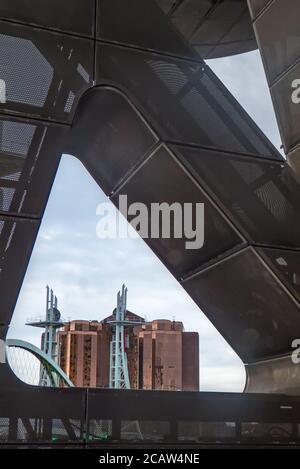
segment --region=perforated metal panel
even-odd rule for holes
[[[300,70],[299,61],[300,57],[299,24],[300,3],[292,0],[285,1],[281,0],[264,1],[256,0],[248,0],[249,5],[252,12],[254,29],[258,42],[270,89],[284,149],[287,156],[287,160],[293,169],[299,182],[300,167],[298,158],[300,139],[299,123],[300,115],[298,100],[299,96],[299,78]]]
[[[0,317],[0,323],[5,324],[9,324],[19,290],[25,273],[22,267],[27,265],[39,226],[39,221],[27,220],[0,216],[0,294],[1,298]]]
[[[286,250],[268,248],[258,249],[259,252],[274,271],[279,276],[281,280],[292,293],[298,300],[300,303],[300,251]]]
[[[35,443],[48,442],[54,444],[61,442],[83,442],[86,432],[84,409],[85,393],[83,390],[66,389],[62,390],[48,388],[26,387],[23,384],[22,393],[15,389],[11,389],[9,396],[1,387],[0,392],[0,436],[2,423],[2,434],[1,443],[6,442]],[[49,399],[53,403],[49,407]]]
[[[272,273],[256,255],[252,249],[248,249],[226,260],[183,283],[184,287],[196,302],[200,305],[207,316],[241,357],[245,363],[259,360],[263,357],[274,356],[287,353],[291,350],[292,341],[296,337],[300,337],[300,322],[299,307],[282,287]]]
[[[169,53],[183,57],[193,58],[197,57],[196,52],[185,42],[166,14],[160,9],[155,0],[149,0],[145,1],[137,0],[126,0],[126,9],[122,0],[99,0],[98,5],[97,37],[116,42]]]
[[[170,440],[170,435],[171,431],[169,422],[159,421],[132,421],[129,420],[121,422],[121,439],[127,441],[145,441],[143,442],[152,441],[153,443],[157,443]]]
[[[248,439],[256,441],[263,439],[272,441],[277,441],[288,440],[293,437],[293,428],[292,423],[272,422],[273,423],[253,422],[246,422],[242,424],[242,438]]]
[[[254,26],[256,33],[259,38],[259,42],[262,53],[268,81],[271,85],[277,77],[289,67],[298,61],[300,57],[299,53],[300,51],[299,47],[300,35],[299,26],[300,6],[299,2],[292,0],[274,0],[270,5],[255,22]],[[248,1],[251,5],[252,0]]]
[[[246,1],[242,0],[226,0],[218,2],[211,0],[177,0],[171,3],[163,0],[156,0],[158,4],[164,12],[168,14],[170,20],[174,26],[182,35],[185,40],[204,58],[210,58],[217,57],[250,51],[256,48],[256,42],[254,36],[249,13]]]
[[[219,57],[225,55],[231,55],[234,48],[241,53],[251,50],[256,48],[256,41],[255,41],[248,8],[245,1],[229,0],[217,3],[215,2],[200,2],[198,7],[194,4],[195,9],[201,7],[202,9],[210,3],[210,8],[196,24],[194,28],[187,32],[190,41],[193,45],[195,49],[201,53],[203,45],[207,48],[205,56],[207,58]],[[184,18],[181,18],[181,26],[184,26]],[[174,16],[177,16],[175,11]],[[179,20],[177,19],[177,25]]]
[[[9,418],[5,417],[7,418],[0,418],[0,444],[6,441],[8,441],[9,431],[9,425],[10,423]]]
[[[99,88],[96,93],[90,92],[83,98],[73,125],[73,132],[67,151],[78,156],[105,192],[109,194],[120,181],[144,156],[154,145],[158,139],[138,112],[133,108],[124,95],[111,88]]]
[[[300,146],[299,146],[289,153],[287,158],[289,166],[293,169],[295,176],[299,184],[300,184]]]
[[[22,0],[15,0],[8,2],[1,2],[0,9],[0,17],[8,20],[24,22],[28,24],[57,29],[64,31],[91,36],[93,32],[94,0],[53,0],[49,1],[39,0],[30,0],[30,3]]]
[[[42,215],[59,161],[68,129],[62,126],[42,124],[36,121],[26,122],[19,120],[1,118],[0,123],[0,212],[12,214],[18,216],[25,215],[38,217]]]
[[[95,419],[91,419],[88,423],[88,431],[87,438],[89,442],[102,442],[108,441],[112,439],[112,420]]]
[[[182,393],[152,391],[88,390],[77,389],[52,392],[48,389],[27,391],[24,387],[23,393],[10,392],[10,400],[0,392],[0,447],[4,449],[6,443],[22,448],[31,447],[56,447],[75,448],[95,448],[120,447],[121,439],[133,442],[143,448],[148,444],[155,443],[163,446],[168,444],[174,446],[191,445],[206,441],[216,443],[224,440],[238,442],[249,440],[254,421],[258,429],[270,429],[276,427],[276,432],[271,431],[275,443],[280,442],[283,436],[278,429],[288,430],[292,429],[286,441],[292,445],[299,444],[299,431],[298,427],[299,405],[297,398],[282,396],[249,395],[221,393]],[[263,444],[270,440],[268,431],[256,431],[256,441]],[[54,394],[56,398],[51,406],[44,403],[51,401]],[[27,398],[31,393],[35,401]]]
[[[128,49],[99,44],[97,59],[97,79],[100,84],[109,82],[123,89],[134,101],[163,139],[215,147],[225,150],[261,155],[269,157],[278,158],[278,153],[259,130],[252,121],[209,69],[202,65],[143,52],[129,51]]]
[[[179,441],[185,442],[198,443],[202,441],[211,441],[217,439],[222,441],[231,440],[235,439],[237,437],[236,432],[236,426],[235,422],[183,422],[178,423],[178,437]]]
[[[0,103],[0,112],[6,112],[20,114],[48,119],[70,122],[80,95],[91,86],[93,69],[93,42],[89,40],[27,27],[0,21],[0,51],[4,51],[0,54],[0,78],[6,82],[6,103]],[[70,102],[70,93],[74,94],[72,105],[65,105]]]
[[[284,147],[287,152],[300,144],[300,132],[299,128],[300,116],[300,106],[298,102],[299,91],[297,91],[299,87],[300,67],[300,62],[290,70],[275,84],[271,88],[271,93],[279,124],[281,131]],[[297,86],[293,85],[294,82]],[[300,52],[300,46],[299,48],[299,54]],[[298,41],[300,42],[300,37]]]
[[[256,158],[250,158],[201,149],[193,149],[185,147],[176,147],[175,150],[181,160],[193,173],[200,183],[204,184],[219,205],[223,206],[232,221],[239,224],[248,240],[255,243],[292,247],[300,247],[300,221],[298,215],[300,200],[300,193],[299,186],[291,170],[286,165]]]
[[[175,238],[172,230],[169,238],[162,238],[162,218],[159,223],[160,238],[149,237],[145,240],[159,257],[178,278],[203,264],[216,258],[225,252],[243,244],[243,240],[233,229],[211,203],[203,192],[183,170],[166,149],[162,147],[155,152],[151,157],[132,177],[125,185],[121,187],[120,192],[112,197],[113,204],[118,205],[120,195],[127,195],[128,206],[133,203],[138,202],[144,203],[148,209],[149,221],[149,228],[151,220],[154,225],[151,209],[151,204],[168,203],[190,204],[193,208],[193,222],[195,223],[196,203],[205,203],[204,226],[204,246],[196,249],[190,249],[186,247],[187,237]],[[199,232],[203,227],[203,223],[200,219]]]

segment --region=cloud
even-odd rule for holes
[[[241,372],[240,366],[215,366],[210,368],[206,367],[200,367],[200,382],[202,382],[201,390],[209,392],[215,391],[232,392],[243,392],[245,385],[245,371]]]

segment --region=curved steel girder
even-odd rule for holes
[[[6,345],[9,349],[13,347],[23,349],[31,353],[41,362],[46,366],[49,373],[55,372],[58,377],[69,387],[73,387],[74,386],[72,382],[64,372],[54,360],[53,360],[40,349],[34,345],[26,341],[17,339],[6,339]]]

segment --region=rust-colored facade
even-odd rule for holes
[[[73,382],[75,386],[92,387],[108,387],[109,379],[109,353],[110,333],[108,328],[104,323],[96,321],[92,321],[74,320],[64,325],[63,330],[59,331],[58,335],[59,349],[59,361],[61,367]]]
[[[184,332],[183,322],[164,320],[156,320],[142,326],[138,334],[139,348],[138,386],[140,389],[173,390],[178,390],[199,391],[199,338],[198,333],[192,332]]]
[[[183,323],[169,320],[156,320],[145,324],[132,327],[126,329],[125,342],[131,388],[136,389],[155,390],[178,390],[199,391],[199,338],[197,332],[184,332]],[[75,386],[92,387],[109,387],[109,373],[111,329],[107,322],[111,316],[100,322],[76,320],[65,324],[64,328],[58,333],[60,366],[70,378]],[[127,317],[141,319],[140,317],[128,311]]]

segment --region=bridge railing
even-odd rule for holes
[[[34,388],[27,391],[25,386],[23,391],[11,391],[9,399],[7,394],[0,391],[0,446],[61,445],[65,446],[78,445],[83,447],[96,446],[156,445],[156,446],[214,444],[218,443],[239,445],[268,444],[280,444],[295,445],[300,444],[300,399],[278,395],[258,395],[156,391],[144,391],[72,388],[68,389]]]

